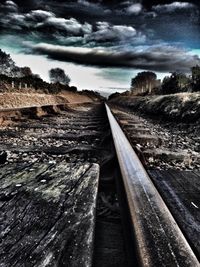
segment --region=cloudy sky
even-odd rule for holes
[[[98,0],[94,1],[82,0],[65,1],[61,0],[22,0],[8,1],[0,0],[0,48],[9,53],[19,66],[30,66],[34,73],[38,73],[43,79],[48,80],[48,70],[53,67],[62,67],[71,78],[71,85],[77,86],[81,89],[92,89],[110,92],[124,90],[130,88],[130,81],[140,70],[148,70],[155,71],[160,78],[172,71],[190,72],[190,67],[200,63],[200,9],[198,1],[133,0],[128,1],[108,0]]]

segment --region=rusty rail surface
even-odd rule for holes
[[[143,267],[160,267],[164,266],[177,267],[196,267],[200,266],[199,262],[181,231],[170,212],[151,180],[134,151],[122,130],[106,104],[107,115],[109,119],[116,151],[120,167],[128,203],[132,226],[134,237],[136,244],[136,251],[139,263]]]

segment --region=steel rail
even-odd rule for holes
[[[136,251],[139,263],[143,267],[161,267],[165,266],[174,267],[196,267],[200,266],[199,262],[176,222],[170,212],[141,163],[119,125],[113,115],[109,107],[106,105],[107,114],[109,120],[116,151],[119,163],[128,203],[134,237],[136,244]]]

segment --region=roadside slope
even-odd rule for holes
[[[93,102],[92,98],[89,97],[84,95],[81,95],[77,93],[69,92],[67,92],[64,94],[53,95],[49,94],[29,93],[0,93],[0,109],[26,107],[45,105],[65,104],[69,103],[80,102],[80,103],[87,102]]]
[[[111,103],[119,105],[119,106],[129,108],[130,110],[149,115],[159,117],[163,117],[170,120],[179,121],[187,121],[191,122],[200,119],[200,93],[181,93],[177,94],[173,94],[169,95],[140,97],[136,96],[120,96],[115,98],[110,101]]]

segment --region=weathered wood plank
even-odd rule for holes
[[[173,170],[165,171],[154,170],[150,170],[149,173],[155,184],[172,213],[174,217],[177,222],[196,253],[200,260],[200,186],[199,179],[200,177],[191,171],[177,171]]]
[[[1,212],[1,225],[2,225],[0,249],[0,266],[4,266],[8,267],[15,266],[90,266],[92,257],[95,211],[98,186],[99,166],[95,164],[72,164],[60,163],[56,165],[40,164],[35,164],[29,169],[20,170],[18,173],[16,169],[10,174],[0,180],[1,188],[1,195],[10,188],[17,190],[15,197],[8,200]],[[8,169],[8,164],[4,169]]]

